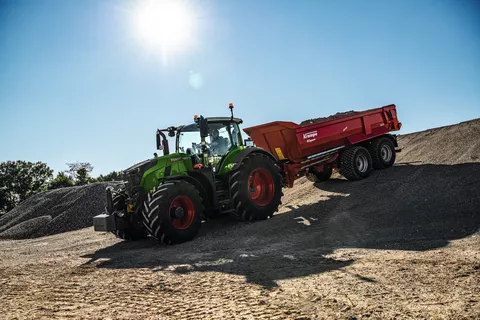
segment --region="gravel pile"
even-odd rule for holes
[[[33,238],[70,231],[92,226],[92,217],[104,211],[106,198],[105,191],[106,183],[96,183],[83,186],[64,188],[42,192],[26,200],[6,214],[0,217],[0,239],[18,239]]]
[[[480,162],[480,118],[453,125],[436,128],[404,135],[399,135],[398,139],[399,145],[403,150],[397,154],[397,163],[408,162],[417,162],[433,164],[456,164],[463,163]]]
[[[306,126],[317,123],[321,123],[327,121],[335,119],[344,118],[342,117],[352,116],[357,114],[361,112],[352,110],[350,111],[342,112],[338,112],[335,114],[327,117],[323,117],[306,120],[301,122],[299,126]]]

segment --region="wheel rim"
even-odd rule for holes
[[[359,172],[363,173],[367,171],[368,167],[368,161],[366,156],[362,154],[361,154],[357,157],[356,161],[356,165]]]
[[[248,180],[248,184],[249,192],[250,197],[255,204],[259,206],[264,206],[268,205],[271,201],[274,195],[274,184],[272,176],[268,170],[261,168],[256,168],[251,174]]]
[[[392,159],[392,155],[393,153],[391,149],[388,145],[383,145],[381,148],[380,153],[381,157],[384,162],[388,162]]]
[[[192,223],[194,219],[194,215],[195,209],[193,203],[189,197],[182,195],[174,198],[170,205],[169,210],[170,216],[172,220],[172,225],[177,229],[183,230],[188,228]]]

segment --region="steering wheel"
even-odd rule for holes
[[[192,147],[195,154],[197,155],[202,153],[202,145],[203,144],[199,143],[192,142]],[[205,149],[207,153],[210,157],[211,154],[211,151],[209,146],[212,144],[206,142],[206,147]]]

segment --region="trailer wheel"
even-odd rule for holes
[[[111,231],[117,238],[125,240],[133,241],[147,238],[148,235],[145,228],[142,223],[142,220],[137,217],[131,216],[129,220],[129,225],[126,229]],[[126,214],[126,209],[125,196],[122,192],[116,193],[112,196],[113,207],[114,211],[124,211]]]
[[[396,155],[395,148],[393,143],[390,138],[385,137],[381,137],[372,141],[368,149],[372,159],[373,168],[378,169],[384,169],[392,166],[396,159]]]
[[[372,159],[367,149],[363,147],[359,146],[355,146],[343,152],[340,158],[340,173],[346,178],[351,181],[360,180],[365,178],[369,176],[372,170]]]
[[[193,239],[199,231],[201,224],[201,218],[203,210],[202,199],[197,189],[191,184],[185,181],[173,180],[162,184],[153,190],[145,201],[143,210],[144,224],[149,234],[157,240],[166,244],[176,244],[188,241]]]
[[[325,169],[321,172],[316,171],[312,173],[314,174],[316,178],[316,182],[321,182],[329,180],[331,178],[333,171],[332,167],[327,167],[329,168],[323,168]]]
[[[229,180],[230,192],[232,201],[235,211],[232,213],[235,217],[244,221],[263,220],[271,217],[278,209],[283,195],[282,188],[282,177],[278,168],[275,164],[273,160],[266,155],[259,153],[252,153],[244,158],[238,170],[234,171],[231,175]]]

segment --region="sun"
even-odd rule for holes
[[[137,36],[142,42],[146,46],[154,50],[159,50],[162,52],[179,51],[192,44],[193,39],[195,16],[185,0],[146,0],[140,3],[134,14],[134,25]]]

